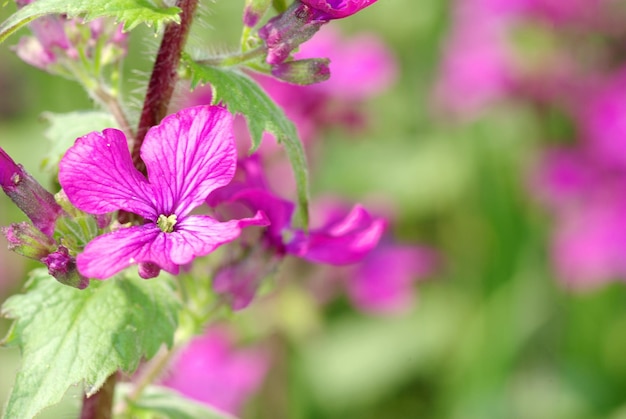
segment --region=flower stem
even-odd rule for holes
[[[80,419],[108,419],[112,418],[112,410],[115,386],[117,381],[117,372],[109,376],[99,391],[90,397],[84,396]]]
[[[147,91],[135,139],[133,143],[131,152],[134,164],[141,172],[145,173],[145,165],[140,156],[140,149],[147,132],[151,127],[156,125],[166,116],[168,107],[178,78],[177,72],[181,56],[189,31],[198,0],[178,0],[176,5],[181,9],[180,23],[167,23],[163,37],[154,65]]]
[[[265,46],[260,46],[253,49],[240,53],[230,55],[226,55],[219,57],[214,57],[206,59],[198,60],[197,61],[198,64],[213,66],[218,67],[226,67],[238,65],[262,56],[266,54],[266,50]]]

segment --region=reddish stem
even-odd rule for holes
[[[117,379],[117,373],[110,375],[98,392],[94,394],[90,397],[84,396],[80,419],[111,419],[112,417],[113,398]]]
[[[149,83],[136,136],[131,152],[134,164],[141,172],[145,173],[145,165],[140,156],[140,150],[147,131],[153,126],[157,125],[166,115],[178,77],[177,71],[181,56],[189,31],[198,0],[178,0],[177,5],[182,11],[180,17],[180,24],[170,23],[166,26],[162,41],[155,62]]]

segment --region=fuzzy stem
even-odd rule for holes
[[[133,143],[131,152],[134,164],[141,172],[145,173],[145,165],[140,156],[140,149],[147,132],[151,127],[156,125],[166,116],[168,108],[178,77],[177,72],[181,56],[189,31],[198,0],[178,0],[176,5],[181,9],[180,24],[172,23],[167,24],[151,75],[135,139]]]
[[[117,379],[117,372],[107,378],[103,386],[99,390],[99,391],[90,397],[84,396],[80,419],[108,419],[112,418],[112,411],[114,392]]]
[[[214,57],[200,60],[196,60],[198,64],[220,67],[226,67],[238,65],[262,56],[268,52],[265,46],[259,46],[259,47],[240,53],[218,57]]]

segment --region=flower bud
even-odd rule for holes
[[[260,28],[258,33],[260,38],[265,41],[267,49],[267,63],[273,65],[282,63],[288,58],[290,53],[301,44],[311,38],[319,29],[326,22],[314,20],[314,10],[309,7],[298,2],[295,2],[283,13],[269,20],[267,24]]]
[[[28,216],[35,226],[47,236],[52,237],[54,230],[55,223],[58,217],[64,213],[62,209],[56,202],[53,195],[45,189],[29,174],[24,170],[22,166],[17,164],[0,148],[0,185],[3,190],[20,209]]]
[[[138,273],[141,278],[145,279],[149,279],[157,277],[162,269],[156,264],[151,262],[143,262],[138,264]]]
[[[302,85],[310,85],[328,80],[330,76],[329,60],[322,58],[315,58],[311,59],[306,59],[291,61],[287,61],[273,66],[271,74],[277,78],[293,84]]]
[[[48,268],[49,274],[57,279],[60,283],[80,289],[86,288],[90,281],[79,273],[76,266],[76,261],[74,257],[70,255],[68,249],[60,245],[56,251],[48,255],[41,260]]]
[[[304,4],[309,6],[315,10],[315,20],[327,20],[345,18],[376,2],[378,0],[345,0],[341,1],[325,0],[299,0]]]
[[[32,259],[39,260],[45,257],[52,252],[56,244],[52,239],[41,232],[31,224],[26,222],[12,224],[7,227],[1,227],[0,231],[6,238],[8,242],[8,249],[21,255]]]
[[[244,25],[250,28],[254,27],[265,14],[269,8],[271,4],[271,0],[247,0],[244,8],[243,21]]]

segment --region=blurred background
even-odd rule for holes
[[[350,70],[346,83],[295,95],[296,99],[282,104],[310,124],[306,146],[311,154],[313,203],[339,197],[348,204],[359,202],[390,221],[385,242],[412,249],[412,260],[424,256],[424,263],[409,268],[397,258],[382,259],[366,280],[350,269],[319,269],[288,259],[272,283],[247,309],[234,313],[223,326],[223,349],[233,355],[223,362],[237,363],[237,355],[257,353],[253,384],[242,385],[247,371],[225,374],[215,388],[232,386],[233,409],[245,418],[547,418],[626,418],[626,249],[626,37],[626,7],[622,1],[500,0],[381,0],[353,17],[328,24],[336,30],[331,46],[339,50],[333,75]],[[16,34],[0,48],[0,146],[52,191],[54,184],[40,163],[52,147],[45,137],[45,112],[61,113],[94,107],[79,85],[23,64],[10,49],[20,38]],[[243,0],[204,2],[201,23],[194,27],[190,46],[197,50],[224,51],[238,47]],[[148,28],[131,32],[128,56],[124,68],[128,93],[140,86],[136,81],[151,69],[147,49],[154,51],[158,43]],[[32,264],[7,250],[4,238],[0,238],[0,301],[19,291]],[[19,354],[12,348],[0,350],[0,405],[5,401],[19,364]],[[61,405],[44,412],[41,417],[74,417],[80,398],[80,388],[72,389]],[[0,225],[26,219],[3,194],[0,198]],[[297,109],[308,94],[320,98],[316,108]],[[0,332],[4,335],[10,324],[0,318]],[[15,7],[9,4],[0,13],[4,19]],[[386,303],[376,304],[381,292],[390,296]],[[139,112],[127,101],[131,114]]]

